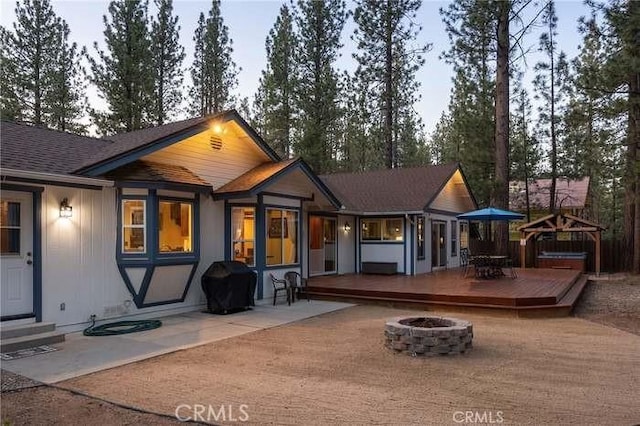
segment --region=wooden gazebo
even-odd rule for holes
[[[526,268],[526,246],[528,241],[532,238],[542,233],[573,232],[583,232],[589,236],[595,243],[595,260],[596,274],[600,275],[601,259],[601,231],[605,229],[603,226],[566,213],[558,213],[549,215],[518,227],[518,229],[521,233],[520,248],[520,253],[521,267]]]

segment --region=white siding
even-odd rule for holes
[[[464,182],[462,175],[458,169],[446,184],[439,194],[429,206],[430,209],[439,210],[449,212],[457,212],[461,213],[472,210],[475,208],[473,204],[469,190]]]
[[[237,137],[231,134],[223,136],[223,144],[220,150],[213,149],[210,144],[211,131],[207,130],[144,157],[143,159],[186,167],[201,178],[208,182],[216,189],[241,175],[251,169],[270,160],[257,146],[249,137]]]
[[[398,273],[405,273],[404,266],[404,244],[365,243],[360,245],[361,255],[361,262],[393,262],[397,263],[397,269]]]
[[[338,274],[351,274],[356,272],[356,256],[355,252],[356,234],[356,219],[352,216],[345,216],[339,215],[337,224],[338,228]],[[351,228],[348,232],[344,230],[344,225],[348,222]]]
[[[99,320],[133,315],[154,316],[163,311],[170,312],[195,309],[204,303],[204,296],[200,288],[200,277],[204,270],[215,260],[223,260],[224,236],[224,202],[214,202],[209,196],[202,196],[200,206],[200,231],[201,259],[185,302],[139,309],[132,303],[132,298],[117,268],[116,257],[117,214],[115,189],[94,190],[46,186],[42,196],[42,259],[43,321],[51,321],[68,331],[80,329],[87,325],[90,315],[95,314]],[[66,196],[73,209],[73,217],[69,219],[59,218],[59,203]],[[134,281],[139,281],[139,273],[135,273]],[[163,272],[157,268],[155,275]],[[187,194],[173,194],[181,197]],[[63,302],[65,309],[59,309]]]

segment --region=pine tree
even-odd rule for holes
[[[297,79],[296,72],[297,39],[294,32],[293,17],[287,5],[283,5],[273,27],[270,31],[265,43],[267,58],[267,68],[263,71],[260,83],[260,92],[263,96],[261,108],[264,122],[263,135],[270,143],[273,148],[284,158],[288,158],[292,152],[292,134],[294,130],[295,115],[294,110]]]
[[[605,86],[599,88],[602,92],[619,95],[614,98],[618,104],[611,110],[626,126],[615,139],[623,141],[624,157],[624,177],[621,182],[624,186],[624,232],[625,252],[633,255],[627,257],[629,269],[634,273],[640,273],[640,101],[640,43],[638,43],[638,28],[640,28],[640,2],[632,0],[615,0],[602,3],[591,3],[594,10],[603,15],[604,19],[599,28],[602,40],[606,43],[605,50],[608,54],[603,67]]]
[[[444,59],[454,67],[453,87],[447,117],[451,121],[447,141],[456,145],[445,149],[450,154],[455,153],[455,160],[460,161],[476,197],[480,205],[489,205],[492,192],[495,172],[495,118],[494,103],[495,91],[497,28],[494,3],[478,0],[463,0],[451,3],[446,9],[441,9],[447,33],[451,42],[451,48],[443,54]]]
[[[234,101],[232,91],[236,87],[238,70],[232,58],[232,41],[228,35],[228,28],[224,23],[220,8],[220,0],[213,0],[211,9],[207,18],[201,13],[198,21],[198,25],[194,37],[195,46],[194,61],[191,68],[192,86],[190,93],[192,100],[191,109],[192,113],[202,116],[219,112],[233,105]]]
[[[98,89],[100,97],[106,101],[108,108],[107,112],[92,111],[94,122],[101,133],[105,134],[136,130],[148,126],[152,121],[149,113],[153,92],[153,73],[149,71],[151,60],[150,41],[147,24],[147,0],[114,1],[108,5],[109,17],[103,15],[106,52],[99,49],[97,43],[93,44],[99,59],[88,57],[92,73],[90,80]]]
[[[546,5],[541,19],[547,30],[540,35],[540,51],[546,55],[546,60],[538,62],[534,68],[537,74],[534,80],[534,85],[536,92],[536,98],[542,101],[539,110],[539,126],[541,140],[546,141],[550,147],[549,156],[551,184],[549,190],[549,212],[554,213],[560,206],[556,202],[556,181],[558,177],[558,148],[562,136],[561,120],[562,110],[565,106],[568,92],[568,63],[565,54],[558,49],[557,40],[557,18],[553,1],[549,1]]]
[[[78,48],[76,43],[70,43],[68,39],[70,32],[67,22],[61,21],[57,41],[58,50],[50,84],[45,97],[50,113],[47,119],[49,127],[78,134],[85,133],[88,127],[80,122],[84,118],[88,107],[88,101],[85,94],[86,90],[85,71],[82,67],[80,61],[83,53]]]
[[[341,46],[340,37],[346,19],[345,4],[344,0],[329,0],[323,1],[299,0],[297,20],[299,48],[297,57],[300,71],[300,81],[296,95],[297,100],[296,104],[300,114],[299,128],[301,134],[294,143],[294,151],[305,158],[317,173],[327,173],[336,167],[335,155],[338,151],[339,137],[337,132],[341,115],[339,104],[340,82],[339,76],[333,65],[338,57]]]
[[[358,24],[353,37],[357,42],[358,51],[353,55],[359,64],[362,77],[374,88],[377,100],[371,106],[381,106],[383,140],[378,142],[384,146],[385,154],[385,167],[390,168],[399,166],[399,141],[400,128],[417,124],[416,118],[411,113],[419,85],[415,78],[415,72],[425,63],[422,54],[431,47],[427,45],[414,47],[410,45],[417,37],[421,28],[414,24],[416,13],[421,5],[421,0],[382,1],[378,0],[357,0],[354,12],[354,21]],[[415,148],[404,147],[410,151]],[[405,145],[410,141],[404,140]]]
[[[61,20],[56,15],[48,0],[24,0],[23,4],[17,1],[15,11],[16,19],[13,25],[13,32],[2,28],[2,74],[8,78],[2,80],[2,117],[25,121],[38,125],[46,125],[48,116],[50,112],[45,99],[52,82],[57,55],[59,36],[61,29]]]
[[[151,120],[154,124],[163,125],[167,120],[175,117],[178,108],[182,101],[182,92],[183,72],[181,68],[185,55],[184,49],[179,42],[179,32],[178,17],[173,15],[173,0],[153,0],[158,9],[157,17],[151,21],[151,54],[154,82],[154,88],[152,100]]]

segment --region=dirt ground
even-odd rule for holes
[[[625,330],[640,336],[640,276],[633,276],[620,280],[590,281],[582,294],[578,304],[574,310],[574,315],[591,321]]]
[[[83,426],[92,424],[101,425],[171,425],[182,424],[176,420],[157,415],[143,413],[84,396],[75,394],[68,391],[44,386],[37,386],[2,393],[1,398],[2,425],[74,425]]]
[[[640,386],[640,276],[619,281],[590,282],[572,318],[537,320],[482,316],[475,314],[452,314],[474,322],[474,349],[466,355],[455,357],[417,358],[392,353],[383,347],[383,324],[389,317],[417,313],[374,306],[360,306],[263,331],[77,378],[59,384],[102,399],[91,398],[55,388],[47,387],[3,371],[1,405],[3,422],[16,425],[65,424],[132,424],[177,424],[175,420],[110,404],[101,399],[157,413],[208,420],[212,423],[234,423],[245,419],[254,424],[455,424],[468,423],[538,424],[640,424],[640,410],[636,401]]]

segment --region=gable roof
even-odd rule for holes
[[[342,203],[325,183],[317,177],[306,163],[300,158],[296,158],[273,163],[264,163],[252,169],[224,185],[213,192],[214,198],[223,198],[242,197],[254,195],[266,186],[272,183],[280,177],[294,170],[301,170],[327,198],[337,209],[342,208]]]
[[[88,160],[97,151],[108,148],[113,143],[107,140],[77,135],[70,133],[24,124],[2,121],[0,125],[0,137],[2,154],[0,158],[0,167],[5,168],[45,173],[70,174]]]
[[[407,168],[388,169],[374,171],[351,173],[341,173],[321,176],[321,178],[333,192],[337,194],[343,202],[347,211],[367,213],[386,212],[423,212],[437,195],[459,167],[457,163],[450,164]]]
[[[586,176],[578,179],[557,178],[556,183],[556,204],[558,208],[569,209],[580,209],[586,207],[590,182],[590,177]],[[550,197],[551,179],[538,179],[529,182],[529,195],[531,207],[535,209],[549,209]],[[522,181],[511,181],[509,187],[509,198],[510,208],[514,210],[526,210],[526,204],[525,183]]]
[[[244,131],[248,133],[262,151],[273,161],[280,161],[279,156],[248,124],[235,110],[228,110],[216,114],[184,120],[150,128],[110,136],[107,138],[115,143],[98,152],[81,166],[75,172],[92,176],[103,174],[152,152],[156,151],[179,141],[206,130],[210,121],[217,120],[224,122],[234,120]]]
[[[181,166],[150,161],[146,160],[137,160],[108,173],[106,177],[113,180],[122,181],[151,182],[163,182],[206,187],[211,191],[211,185],[188,169]]]

